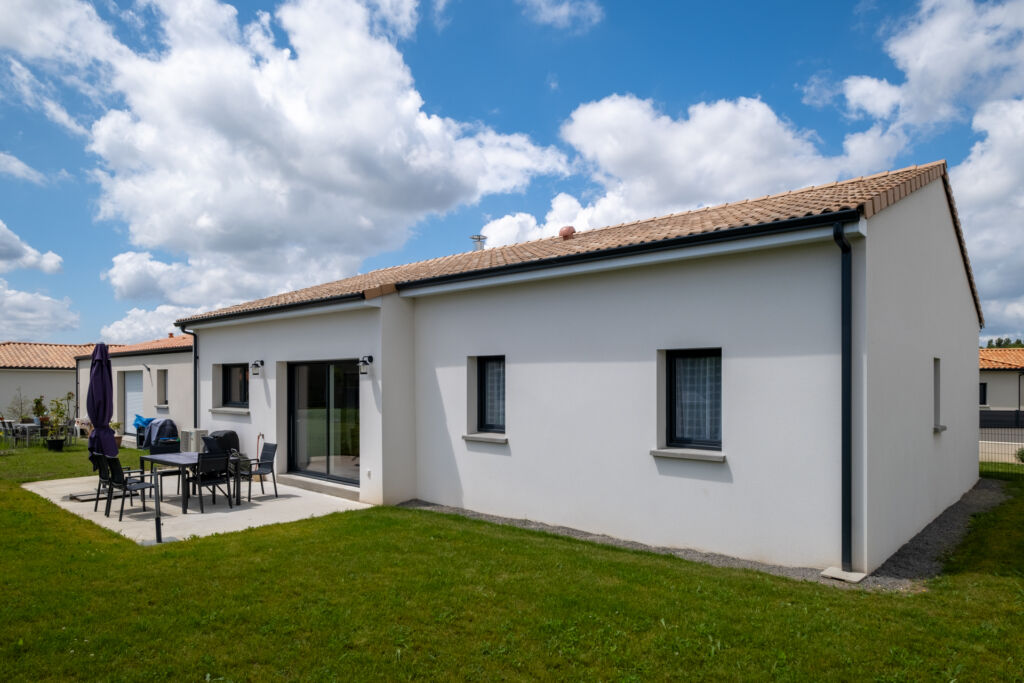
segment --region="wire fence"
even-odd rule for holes
[[[994,421],[992,416],[982,412],[979,435],[979,468],[982,476],[1006,479],[1024,479],[1024,415],[1019,411],[1004,411],[1011,414]]]

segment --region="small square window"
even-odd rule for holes
[[[695,350],[674,350],[666,352],[667,426],[666,444],[670,447],[701,448],[721,451],[722,441],[721,377],[721,349],[699,349]]]
[[[249,369],[247,364],[226,364],[221,366],[222,370],[222,406],[248,408],[249,398],[248,400]]]
[[[477,369],[478,375],[477,398],[478,409],[477,422],[477,432],[505,433],[505,360],[504,356],[477,357]]]

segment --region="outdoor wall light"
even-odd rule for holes
[[[253,360],[250,365],[250,376],[259,376],[261,369],[264,365],[264,360]]]
[[[359,374],[364,375],[368,374],[370,365],[373,363],[373,355],[368,355],[360,358],[357,362],[359,370]]]

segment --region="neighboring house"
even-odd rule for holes
[[[1024,368],[1024,348],[982,348],[978,350],[979,356],[979,402],[981,413],[981,427],[989,427],[1024,426],[1018,413],[1022,408],[1022,396]]]
[[[50,400],[64,398],[67,394],[76,392],[75,356],[93,348],[91,343],[75,345],[9,341],[0,343],[0,412],[6,418],[16,420],[22,416],[16,415],[12,402],[19,391],[27,407],[27,415],[31,417],[32,399],[42,396],[48,407]]]
[[[130,345],[111,348],[110,355],[115,401],[112,421],[121,422],[127,445],[134,445],[135,432],[133,425],[135,415],[173,419],[179,430],[194,427],[194,402],[193,340],[191,335],[172,335],[165,338]],[[79,417],[86,417],[86,403],[93,345],[89,345],[87,352],[77,357],[77,367],[79,382]]]
[[[197,335],[198,427],[237,430],[244,451],[254,452],[258,434],[279,445],[279,470],[345,481],[366,502],[390,504],[414,498],[514,518],[525,518],[660,546],[688,547],[785,565],[873,570],[977,481],[976,350],[982,316],[944,161],[863,178],[584,232],[413,263],[184,318],[176,324]]]

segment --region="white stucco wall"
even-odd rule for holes
[[[1024,389],[1024,380],[1019,379],[1018,371],[990,371],[980,370],[979,382],[987,382],[987,403],[985,407],[992,410],[1018,410],[1018,381]]]
[[[287,363],[355,359],[368,355],[374,356],[374,363],[369,374],[360,377],[360,495],[362,500],[373,503],[384,502],[382,451],[382,402],[381,379],[386,370],[380,346],[380,299],[369,302],[365,308],[340,312],[325,312],[314,309],[304,315],[260,322],[240,321],[229,326],[196,327],[199,343],[199,427],[208,431],[231,429],[238,433],[242,452],[255,455],[258,434],[263,433],[265,441],[278,444],[275,466],[280,473],[288,470]],[[265,364],[259,377],[250,377],[248,410],[241,414],[219,411],[212,405],[214,394],[213,366],[232,363],[250,363],[254,360],[263,360]]]
[[[864,541],[868,569],[873,569],[968,490],[978,478],[978,321],[941,182],[934,182],[872,218],[867,227],[867,421],[866,511],[868,532]],[[941,358],[941,420],[948,430],[933,433],[933,358]]]
[[[112,421],[120,422],[129,442],[134,438],[135,431],[132,425],[135,415],[125,415],[123,391],[123,372],[142,372],[142,377],[144,417],[172,418],[180,430],[193,427],[193,382],[192,349],[181,352],[111,357],[112,380],[115,393],[114,416]],[[79,380],[79,416],[87,417],[86,398],[88,394],[90,359],[79,359],[77,363]],[[162,408],[157,399],[157,383],[159,370],[167,370],[167,403]]]
[[[0,411],[5,418],[17,420],[19,416],[10,414],[9,407],[19,388],[26,401],[28,415],[32,416],[32,399],[43,396],[48,407],[50,399],[62,398],[69,392],[75,392],[75,374],[73,370],[32,370],[0,369]]]
[[[839,558],[839,252],[831,242],[784,249],[416,299],[417,470],[419,498],[515,518],[523,517],[657,545],[682,546],[791,565],[828,566]],[[659,349],[722,347],[724,464],[655,458],[648,452],[659,445]],[[505,355],[508,445],[467,443],[467,357]]]

